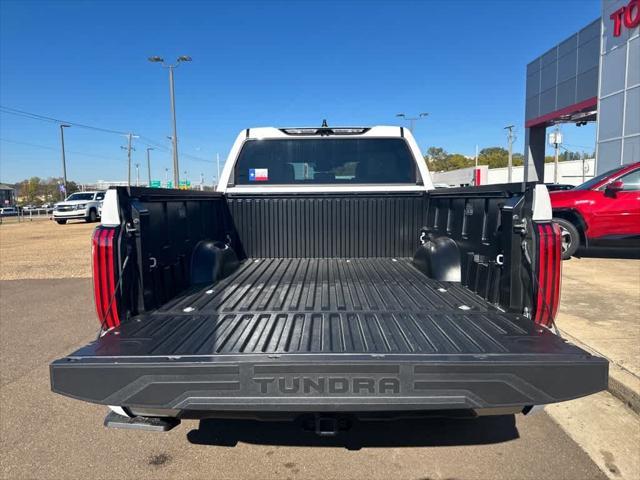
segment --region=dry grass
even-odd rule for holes
[[[0,280],[31,279],[48,279],[78,277],[91,277],[91,234],[96,225],[73,221],[63,226],[48,220],[37,221],[17,223],[13,222],[4,222],[0,226]]]

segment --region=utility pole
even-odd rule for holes
[[[555,129],[549,136],[549,143],[553,146],[555,151],[554,162],[554,183],[557,184],[559,179],[559,152],[560,146],[562,142],[562,134],[557,125]]]
[[[475,156],[475,165],[476,169],[478,167],[479,153],[479,149],[478,145],[476,145]]]
[[[138,163],[135,164],[136,172],[136,186],[139,186],[139,168],[140,164]]]
[[[204,191],[204,175],[202,172],[200,175],[200,190],[203,191]]]
[[[423,112],[414,117],[407,117],[404,113],[400,113],[396,114],[396,117],[404,118],[405,120],[409,121],[409,130],[413,133],[415,125],[415,122],[423,118],[427,117],[430,113]]]
[[[151,147],[149,147],[147,148],[146,149],[147,162],[148,176],[148,186],[151,187],[151,172],[150,155],[150,151],[155,149]]]
[[[219,183],[220,177],[220,157],[219,153],[216,154],[217,166],[217,172],[216,183]]]
[[[512,183],[513,156],[512,155],[513,143],[515,139],[513,132],[514,125],[510,125],[503,128],[508,131],[507,139],[508,138],[508,183]]]
[[[127,147],[120,146],[122,150],[127,150],[128,166],[128,186],[131,186],[131,150],[135,151],[135,148],[133,148],[132,143],[132,139],[134,138],[138,138],[138,136],[131,133],[129,133],[128,135],[127,133],[128,142]]]
[[[65,149],[64,134],[64,128],[69,128],[71,125],[64,124],[60,124],[61,146],[62,160],[63,174],[63,178],[64,194],[67,195],[67,182],[66,161]]]
[[[178,149],[177,127],[175,103],[174,80],[174,69],[179,66],[181,62],[189,62],[193,60],[188,56],[182,56],[178,57],[175,64],[170,64],[166,65],[161,57],[155,56],[147,58],[149,61],[155,63],[161,63],[163,67],[168,68],[169,73],[170,104],[172,116],[173,136],[172,134],[173,156],[174,182],[176,189],[179,185],[179,172]]]

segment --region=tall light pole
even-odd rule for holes
[[[72,125],[64,124],[60,124],[61,145],[63,176],[64,193],[66,197],[67,189],[67,182],[66,161],[65,149],[64,136],[64,128],[68,128]]]
[[[509,125],[503,128],[508,131],[507,137],[508,139],[508,183],[512,183],[512,170],[513,164],[512,160],[513,160],[512,154],[513,142],[515,138],[513,132],[514,125]]]
[[[172,115],[173,133],[172,137],[173,151],[174,183],[174,188],[179,188],[179,173],[178,150],[178,145],[176,119],[174,84],[174,69],[179,66],[181,62],[188,62],[192,61],[191,56],[181,56],[177,58],[175,64],[165,64],[164,59],[158,56],[153,56],[148,58],[149,61],[155,63],[161,63],[164,68],[168,68],[169,72],[170,103]]]
[[[400,113],[396,114],[396,117],[404,118],[405,120],[409,121],[410,127],[409,125],[409,130],[413,133],[415,125],[415,122],[423,118],[427,117],[430,113],[422,112],[424,113],[419,113],[418,116],[412,117],[407,117],[405,113]]]
[[[155,149],[151,147],[148,147],[146,150],[147,161],[148,177],[148,186],[151,187],[151,172],[150,155],[150,151]]]

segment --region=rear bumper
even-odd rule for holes
[[[542,360],[534,355],[446,356],[398,355],[377,356],[357,355],[315,355],[221,355],[214,357],[170,358],[90,358],[70,357],[53,362],[50,367],[52,390],[60,394],[99,404],[124,406],[134,409],[156,409],[199,412],[214,411],[257,411],[341,412],[497,408],[554,403],[595,393],[607,387],[608,361],[589,355],[544,355]]]

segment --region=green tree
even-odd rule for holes
[[[26,204],[33,204],[38,205],[44,202],[60,201],[62,195],[59,190],[59,186],[62,182],[62,178],[50,177],[46,179],[42,179],[38,177],[33,177],[19,182],[15,184],[17,195],[22,198],[22,202]],[[78,184],[73,181],[67,181],[67,191],[65,197],[80,190]]]
[[[573,160],[579,160],[583,158],[595,158],[595,153],[578,152],[576,151],[565,150],[559,153],[559,162]],[[550,163],[555,161],[555,155],[545,155],[545,163]]]
[[[444,160],[448,155],[448,154],[444,149],[440,147],[435,147],[433,146],[428,148],[426,157],[429,161],[433,161]]]
[[[430,147],[427,151],[425,158],[426,161],[430,170],[434,172],[443,171],[448,171],[473,166],[473,161],[461,154],[456,153],[452,154],[449,153],[441,147]]]
[[[428,148],[425,158],[430,171],[442,171],[446,170],[446,159],[449,155],[443,148],[439,147],[432,147],[434,146]]]
[[[78,184],[74,181],[69,181],[68,179],[67,184],[67,189],[66,194],[67,196],[73,193],[80,191],[80,188]]]
[[[479,165],[487,165],[491,168],[495,168],[506,167],[508,164],[508,151],[501,147],[489,147],[483,149],[479,152],[478,161]]]
[[[447,166],[447,170],[453,170],[470,167],[474,165],[474,161],[468,158],[461,154],[450,154],[445,160]]]
[[[25,188],[24,195],[26,198],[26,202],[32,204],[38,202],[38,196],[40,192],[40,183],[41,181],[39,177],[33,177],[25,181]]]

